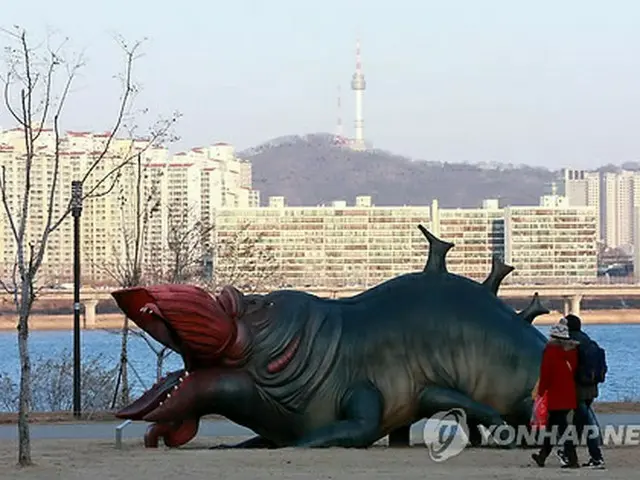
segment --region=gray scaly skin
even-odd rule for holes
[[[470,425],[528,425],[532,405],[531,392],[537,379],[545,338],[531,323],[537,315],[548,313],[536,294],[530,305],[519,313],[496,296],[501,282],[513,269],[495,258],[490,275],[482,284],[446,271],[446,254],[454,245],[440,240],[419,225],[431,246],[424,271],[401,275],[351,298],[328,299],[297,291],[283,290],[264,295],[245,296],[233,288],[241,313],[236,320],[242,349],[241,360],[227,366],[222,358],[216,365],[199,366],[172,399],[143,418],[158,423],[195,421],[205,414],[219,414],[258,433],[257,437],[234,447],[249,448],[296,446],[301,447],[367,447],[388,434],[392,444],[407,443],[410,424],[441,411],[457,407],[464,409]],[[135,322],[135,312],[126,312]]]

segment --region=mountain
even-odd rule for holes
[[[375,205],[429,205],[433,199],[438,199],[440,206],[445,208],[466,207],[478,207],[484,198],[499,198],[501,205],[538,205],[540,196],[548,192],[552,181],[559,181],[559,172],[541,168],[525,166],[434,162],[411,159],[380,150],[357,152],[333,145],[334,136],[329,134],[313,134],[305,136],[287,136],[274,139],[261,145],[239,153],[239,157],[251,160],[253,171],[253,186],[260,191],[262,205],[266,204],[268,196],[283,195],[290,206],[326,204],[334,200],[346,200],[350,206],[357,195],[371,195]]]

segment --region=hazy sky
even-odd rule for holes
[[[112,76],[120,67],[120,52],[110,36],[115,31],[132,40],[148,37],[144,57],[137,65],[136,77],[145,85],[139,103],[160,114],[177,109],[184,115],[179,124],[180,149],[226,140],[241,149],[277,136],[335,130],[337,115],[337,86],[343,87],[343,121],[347,134],[353,133],[353,96],[349,86],[354,67],[355,37],[361,36],[365,77],[365,135],[374,146],[417,158],[447,161],[497,161],[551,166],[570,165],[587,167],[640,159],[640,2],[636,0],[539,0],[535,1],[493,0],[321,0],[233,0],[187,1],[113,0],[94,2],[75,0],[0,0],[0,23],[6,27],[20,23],[42,39],[47,25],[70,37],[74,47],[85,48],[90,62],[66,113],[65,128],[107,129],[114,115],[116,84]],[[0,127],[11,126],[4,111],[0,110]]]

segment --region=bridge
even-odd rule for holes
[[[564,314],[573,313],[579,315],[582,298],[640,298],[640,284],[571,284],[556,285],[552,284],[538,285],[528,285],[506,284],[500,288],[499,293],[500,298],[530,298],[537,292],[541,298],[564,299]],[[96,326],[96,307],[99,302],[111,300],[111,289],[98,289],[86,288],[81,290],[80,296],[81,302],[84,306],[84,322],[87,327]],[[303,290],[321,297],[334,298],[341,298],[356,295],[365,290],[361,288],[311,288]],[[72,305],[73,299],[73,290],[48,289],[39,292],[38,301],[67,301]],[[0,301],[5,304],[10,303],[12,298],[6,293],[1,293]]]

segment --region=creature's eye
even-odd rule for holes
[[[271,307],[274,306],[274,302],[270,301],[272,302],[268,302],[266,305],[267,307]]]

